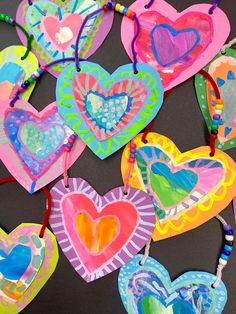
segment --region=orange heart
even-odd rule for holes
[[[86,212],[82,212],[76,216],[75,223],[77,231],[81,239],[86,246],[89,251],[93,254],[97,254],[110,244],[115,237],[117,233],[119,225],[118,220],[114,216],[110,216],[102,217],[96,220],[92,220],[90,216]]]

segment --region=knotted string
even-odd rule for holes
[[[52,200],[50,192],[46,187],[43,187],[42,189],[45,195],[47,200],[47,204],[46,211],[45,210],[42,226],[39,235],[40,238],[43,238],[44,236],[45,230],[47,227],[49,220],[51,212],[52,204]],[[12,182],[17,182],[17,180],[13,177],[7,177],[5,178],[1,178],[0,180],[0,184],[2,184]]]

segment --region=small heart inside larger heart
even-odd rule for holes
[[[71,193],[63,199],[61,206],[65,224],[65,229],[71,240],[71,242],[74,248],[87,270],[92,273],[98,270],[98,269],[118,252],[120,251],[133,233],[138,221],[138,214],[134,205],[126,201],[115,201],[112,203],[106,205],[102,208],[98,208],[89,197],[83,194],[75,193]],[[123,214],[125,211],[126,215]]]

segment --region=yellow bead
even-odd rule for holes
[[[215,109],[216,110],[223,110],[223,105],[221,104],[216,104]]]
[[[115,6],[115,10],[118,12],[119,12],[121,5],[122,4],[117,3]]]

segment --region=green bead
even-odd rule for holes
[[[30,77],[26,80],[28,80],[28,82],[33,83],[34,81],[32,77]]]
[[[212,125],[211,128],[213,130],[218,130],[219,126],[217,125]]]
[[[6,15],[5,16],[5,21],[7,24],[10,20],[10,16]]]

